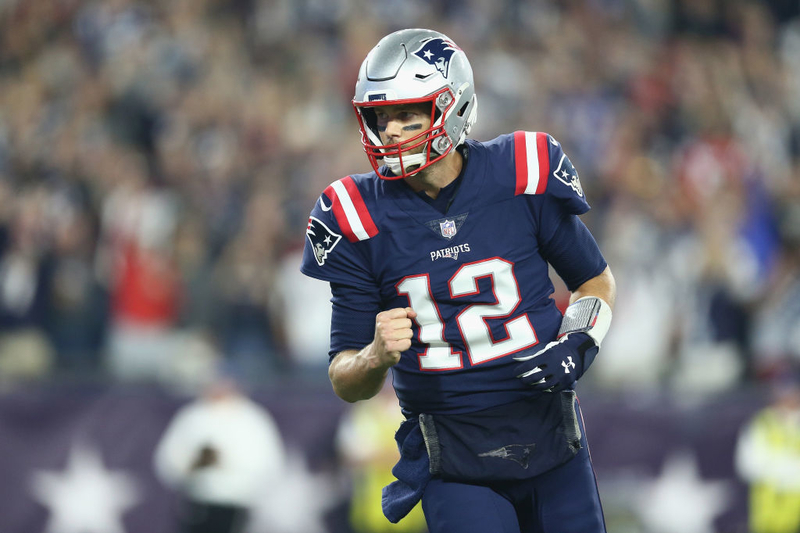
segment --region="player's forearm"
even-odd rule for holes
[[[371,344],[359,351],[349,350],[341,352],[334,357],[329,367],[329,377],[335,393],[344,400],[351,403],[361,400],[372,398],[380,391],[387,376],[389,367],[381,363],[374,353]]]
[[[612,310],[614,306],[616,295],[616,283],[608,265],[603,272],[597,276],[585,282],[573,292],[570,298],[570,303],[574,302],[580,298],[590,296],[599,298],[605,301]]]

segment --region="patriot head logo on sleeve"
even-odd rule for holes
[[[569,159],[564,153],[562,156],[556,169],[553,174],[558,180],[573,189],[579,197],[583,197],[584,194],[577,171]]]
[[[323,266],[328,255],[340,240],[342,236],[335,233],[322,222],[314,217],[310,217],[309,220],[306,234],[313,251],[316,260],[319,266]]]
[[[440,38],[434,38],[424,42],[422,45],[414,54],[428,63],[432,65],[446,78],[448,77],[449,67],[451,58],[454,52],[460,50],[453,42]]]

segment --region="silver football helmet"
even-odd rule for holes
[[[375,171],[384,179],[400,179],[414,174],[443,158],[455,147],[463,143],[476,119],[477,105],[472,70],[466,55],[455,43],[442,33],[425,29],[405,29],[387,35],[371,50],[361,65],[355,89],[353,103],[360,125],[364,149]],[[412,138],[399,143],[384,145],[379,134],[375,111],[377,106],[430,103],[431,122],[428,128]],[[380,174],[379,158],[389,167],[390,175]],[[421,146],[424,148],[418,153],[407,153]]]

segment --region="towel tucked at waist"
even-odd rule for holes
[[[392,470],[393,475],[398,479],[382,489],[382,508],[384,514],[390,522],[396,523],[408,514],[421,499],[428,482],[432,477],[429,470],[429,459],[417,416],[403,422],[396,433],[395,437],[401,457]]]

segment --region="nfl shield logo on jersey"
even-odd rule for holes
[[[340,240],[342,236],[335,233],[331,230],[322,222],[314,217],[310,217],[308,222],[307,231],[307,237],[311,245],[317,262],[319,266],[323,266],[328,255]]]
[[[442,236],[449,239],[456,235],[457,231],[455,221],[451,220],[446,220],[440,223],[440,228]]]

